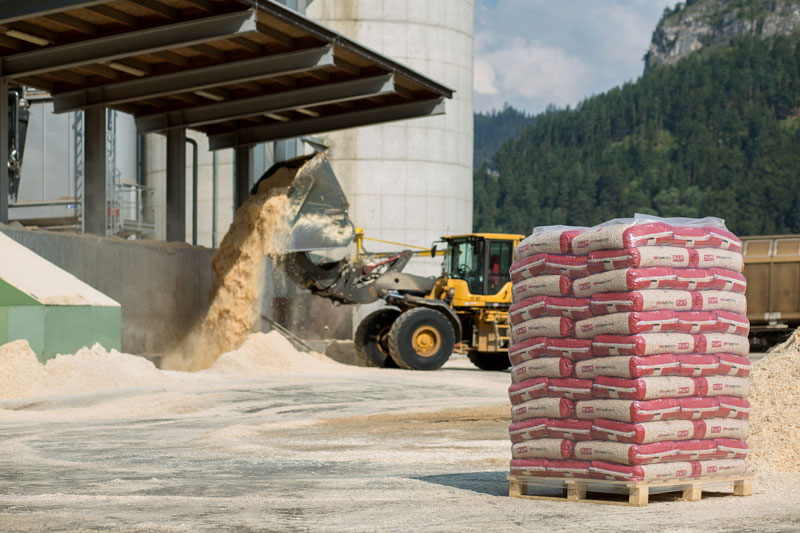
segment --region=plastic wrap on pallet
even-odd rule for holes
[[[743,398],[728,396],[720,396],[716,398],[719,406],[718,411],[718,416],[721,418],[732,418],[748,420],[751,408],[750,403],[747,399]]]
[[[592,461],[590,472],[601,479],[624,481],[643,481],[668,480],[682,478],[689,478],[693,476],[695,469],[692,462],[681,462],[659,463],[635,466],[631,466],[602,461]]]
[[[532,475],[634,481],[664,480],[743,473],[747,448],[750,372],[747,312],[741,241],[728,231],[720,219],[663,219],[639,214],[633,219],[618,219],[587,229],[558,227],[538,228],[516,254],[512,270],[511,347],[513,422],[509,430],[516,449],[512,469]]]
[[[596,356],[617,356],[621,355],[636,356],[644,356],[664,354],[681,354],[696,353],[697,336],[678,333],[645,333],[636,335],[623,336],[613,335],[600,335],[593,338],[592,347],[592,353]]]
[[[699,439],[705,436],[706,427],[704,423],[686,420],[677,420],[630,423],[615,421],[607,419],[597,419],[592,422],[592,439],[614,441],[636,444],[648,444],[663,441],[673,441],[695,439]]]
[[[533,418],[527,420],[511,423],[509,427],[509,431],[511,442],[515,443],[533,439],[543,438],[547,436],[547,430],[548,418]]]
[[[576,402],[574,409],[577,418],[585,420],[591,420],[602,418],[627,422],[643,422],[661,420],[669,420],[677,418],[680,412],[680,407],[676,399],[636,400],[604,399],[581,401]]]
[[[614,313],[652,311],[686,311],[693,310],[694,302],[693,292],[663,289],[654,290],[648,290],[621,292],[601,293],[592,295],[590,299],[590,310],[594,317]]]
[[[517,383],[512,383],[508,390],[510,400],[513,406],[527,401],[546,396],[548,393],[548,378],[544,377],[533,378]]]
[[[527,279],[543,275],[563,275],[575,278],[583,277],[589,274],[586,256],[559,255],[543,253],[539,253],[514,262],[510,267],[509,271],[512,283],[518,283]]]
[[[565,439],[543,438],[528,440],[513,444],[511,451],[513,459],[549,459],[564,460],[571,459],[573,455],[574,444],[573,441]]]
[[[674,461],[679,452],[678,444],[671,441],[664,441],[641,445],[603,440],[596,440],[582,442],[574,445],[574,459],[594,461],[592,460],[605,461],[632,466],[656,463]],[[711,441],[714,447],[716,451],[716,443]]]
[[[517,365],[523,362],[542,357],[547,356],[546,347],[547,337],[534,337],[512,344],[509,349],[509,359],[512,365]]]
[[[591,317],[589,299],[570,298],[566,297],[536,296],[512,304],[509,310],[509,321],[514,325],[533,319],[544,317],[563,317],[575,320]]]
[[[511,378],[513,383],[518,383],[535,378],[545,377],[550,378],[567,378],[572,374],[573,364],[570,360],[563,358],[539,358],[523,362],[518,365],[512,366],[511,371]]]
[[[662,354],[642,357],[634,356],[617,356],[597,357],[576,362],[574,369],[575,377],[589,379],[601,376],[624,378],[638,378],[650,376],[663,376],[676,375],[680,367],[677,356],[670,354]]]
[[[512,421],[517,422],[537,418],[569,418],[574,412],[574,402],[565,398],[540,398],[538,399],[530,400],[514,406],[511,408]]]
[[[676,398],[694,396],[697,392],[697,384],[692,378],[673,376],[647,377],[632,379],[600,376],[595,378],[592,391],[595,398],[603,398],[637,400],[647,400],[665,398]]]

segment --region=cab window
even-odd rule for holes
[[[448,246],[444,265],[445,275],[453,279],[460,279],[467,282],[470,292],[474,294],[483,294],[484,278],[483,274],[484,264],[484,240],[471,238],[453,239]]]

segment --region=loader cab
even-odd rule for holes
[[[514,245],[520,241],[516,235],[489,234],[473,234],[448,237],[443,239],[447,244],[443,268],[445,278],[465,281],[471,295],[495,295],[510,281],[509,270],[512,261]]]

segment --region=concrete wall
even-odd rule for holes
[[[214,250],[180,243],[166,243],[141,240],[133,241],[84,235],[69,235],[0,227],[0,231],[118,302],[122,305],[122,348],[125,352],[143,355],[159,355],[177,344],[206,314],[214,276],[210,266]],[[353,328],[352,306],[335,306],[329,301],[298,290],[295,284],[267,257],[262,302],[262,313],[306,340],[349,339]],[[264,332],[273,329],[270,320],[262,320],[259,329]]]
[[[208,307],[208,297],[213,283],[213,273],[210,267],[213,250],[181,244],[170,244],[96,237],[88,235],[65,235],[47,232],[1,228],[3,233],[122,304],[122,349],[127,352],[145,355],[162,353],[181,339],[193,325],[203,318]]]

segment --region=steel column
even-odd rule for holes
[[[106,108],[94,108],[86,111],[85,116],[85,163],[83,225],[86,233],[105,236],[107,229],[107,163],[106,140]]]
[[[7,79],[0,79],[0,223],[8,224],[9,179],[9,171],[7,163],[9,159],[9,124],[8,83]]]
[[[252,171],[251,157],[253,149],[249,146],[240,146],[235,148],[235,189],[236,193],[235,204],[238,209],[247,199],[250,195],[250,190],[252,186],[252,181],[251,177]]]
[[[186,134],[185,129],[175,129],[169,131],[167,135],[167,197],[166,201],[167,217],[167,241],[174,242],[185,242],[186,238]]]

